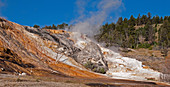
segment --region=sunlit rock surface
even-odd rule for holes
[[[143,63],[135,59],[121,56],[120,54],[113,51],[100,46],[99,43],[98,45],[100,48],[102,52],[103,60],[106,60],[108,68],[108,71],[106,73],[107,76],[115,78],[127,79],[140,80],[147,80],[151,79],[155,80],[159,80],[160,76],[160,73],[151,69],[148,67],[144,65],[141,64]],[[83,35],[78,35],[78,33],[74,33],[73,37],[74,36],[78,36],[77,37],[73,39],[76,39],[76,41],[75,45],[80,48],[82,49],[86,47],[87,45],[88,47],[88,43],[91,43],[91,40],[90,40],[86,37]]]
[[[104,78],[106,76],[116,78],[130,79],[139,80],[145,80],[149,79],[158,80],[160,73],[151,69],[143,64],[138,60],[126,57],[122,57],[120,54],[110,50],[102,47],[92,41],[84,35],[76,32],[71,32],[60,30],[41,29],[37,29],[27,26],[22,26],[18,24],[8,21],[0,17],[0,68],[3,68],[3,71],[0,72],[9,72],[13,74],[20,74],[24,73],[27,75],[39,75],[39,76],[59,74],[70,76],[84,77],[95,78]],[[104,75],[99,74],[95,73],[84,67],[84,64],[90,61],[94,66],[99,68],[103,68],[106,72],[105,76]]]
[[[140,80],[146,80],[150,79],[159,80],[160,74],[159,72],[155,71],[144,65],[142,65],[142,62],[138,61],[138,60],[126,57],[122,57],[119,53],[116,53],[108,49],[102,48],[103,53],[105,53],[104,55],[107,61],[108,61],[108,65],[109,69],[107,72],[107,76],[108,75],[112,77],[117,77],[126,78]]]
[[[0,18],[0,66],[3,70],[0,71],[0,73],[9,73],[19,75],[23,73],[27,75],[45,76],[54,75],[60,75],[78,77],[99,78],[104,78],[104,76],[94,73],[86,69],[80,64],[75,61],[72,57],[74,53],[76,53],[80,51],[80,49],[74,46],[74,42],[71,38],[70,40],[69,37],[70,33],[62,30],[37,29],[27,26],[22,26],[18,24],[9,21],[2,18]]]

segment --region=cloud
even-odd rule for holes
[[[0,17],[3,17],[2,13],[2,9],[5,5],[5,1],[1,0],[0,1]]]
[[[114,13],[115,15],[119,15],[118,14],[122,8],[120,8],[124,6],[123,5],[122,0],[77,0],[76,4],[78,9],[77,10],[78,15],[79,13],[79,17],[71,22],[74,23],[75,23],[73,27],[72,26],[71,31],[83,33],[89,35],[87,36],[92,36],[98,32],[100,28],[104,21],[106,21],[109,17],[110,19],[110,13]],[[115,16],[114,18],[116,18]],[[113,20],[113,17],[112,18]]]
[[[84,19],[86,15],[85,14],[87,5],[89,1],[90,0],[77,0],[76,3],[76,13],[77,15],[75,16],[79,16],[74,20],[70,22],[72,23],[75,23],[79,21]]]

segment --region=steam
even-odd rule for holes
[[[71,28],[71,31],[83,33],[89,35],[87,36],[92,36],[98,32],[102,24],[109,18],[112,18],[108,16],[111,14],[109,13],[115,13],[113,14],[117,15],[117,13],[120,7],[123,5],[122,0],[99,0],[95,1],[89,0],[77,0],[76,4],[77,4],[78,11],[77,12],[79,15],[79,17],[75,20],[71,22],[75,24],[76,25]],[[87,10],[89,8],[94,10],[96,11],[91,11]]]

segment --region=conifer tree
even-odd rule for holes
[[[130,26],[135,26],[135,22],[136,20],[133,16],[132,14],[128,22]]]
[[[40,26],[35,24],[33,27],[36,28],[40,28]]]
[[[157,15],[155,19],[155,23],[157,24],[160,23],[160,19],[158,15]]]
[[[139,14],[136,21],[136,25],[141,25],[141,18],[140,14]]]
[[[121,25],[123,21],[122,17],[119,17],[118,22],[117,20],[117,24]]]
[[[161,48],[165,49],[163,48],[167,48],[170,47],[170,35],[169,37],[170,33],[170,22],[167,20],[166,19],[161,27],[160,26],[159,33],[159,46],[160,44]]]
[[[144,14],[141,18],[141,20],[142,24],[146,24],[147,22],[147,16],[145,15]]]
[[[128,23],[128,19],[126,18],[125,17],[123,22],[125,23]]]
[[[152,13],[148,12],[148,20],[152,19],[151,18],[151,14]]]
[[[170,16],[168,16],[168,20],[170,23]]]
[[[160,23],[163,23],[163,17],[160,18]]]
[[[57,28],[53,23],[52,28],[53,29],[57,29]]]

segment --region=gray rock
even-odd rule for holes
[[[89,43],[88,43],[86,47],[82,50],[76,54],[75,54],[76,56],[74,58],[76,61],[83,65],[85,65],[86,68],[89,68],[94,71],[99,72],[100,72],[101,69],[104,69],[104,71],[108,70],[107,65],[107,64],[106,60],[105,60],[100,48],[98,45],[92,42],[91,42]]]
[[[56,33],[50,33],[44,30],[37,30],[32,28],[28,28],[27,26],[26,30],[29,32],[39,35],[41,38],[58,43],[60,45],[56,48],[56,52],[63,53],[63,54],[68,56],[74,59],[79,63],[83,65],[85,65],[86,68],[90,68],[92,70],[96,72],[101,72],[103,73],[108,70],[107,64],[106,60],[105,60],[100,48],[98,45],[92,42],[87,43],[87,45],[84,49],[80,49],[74,46],[74,42],[72,40],[68,39],[70,36],[68,33],[54,34]]]

